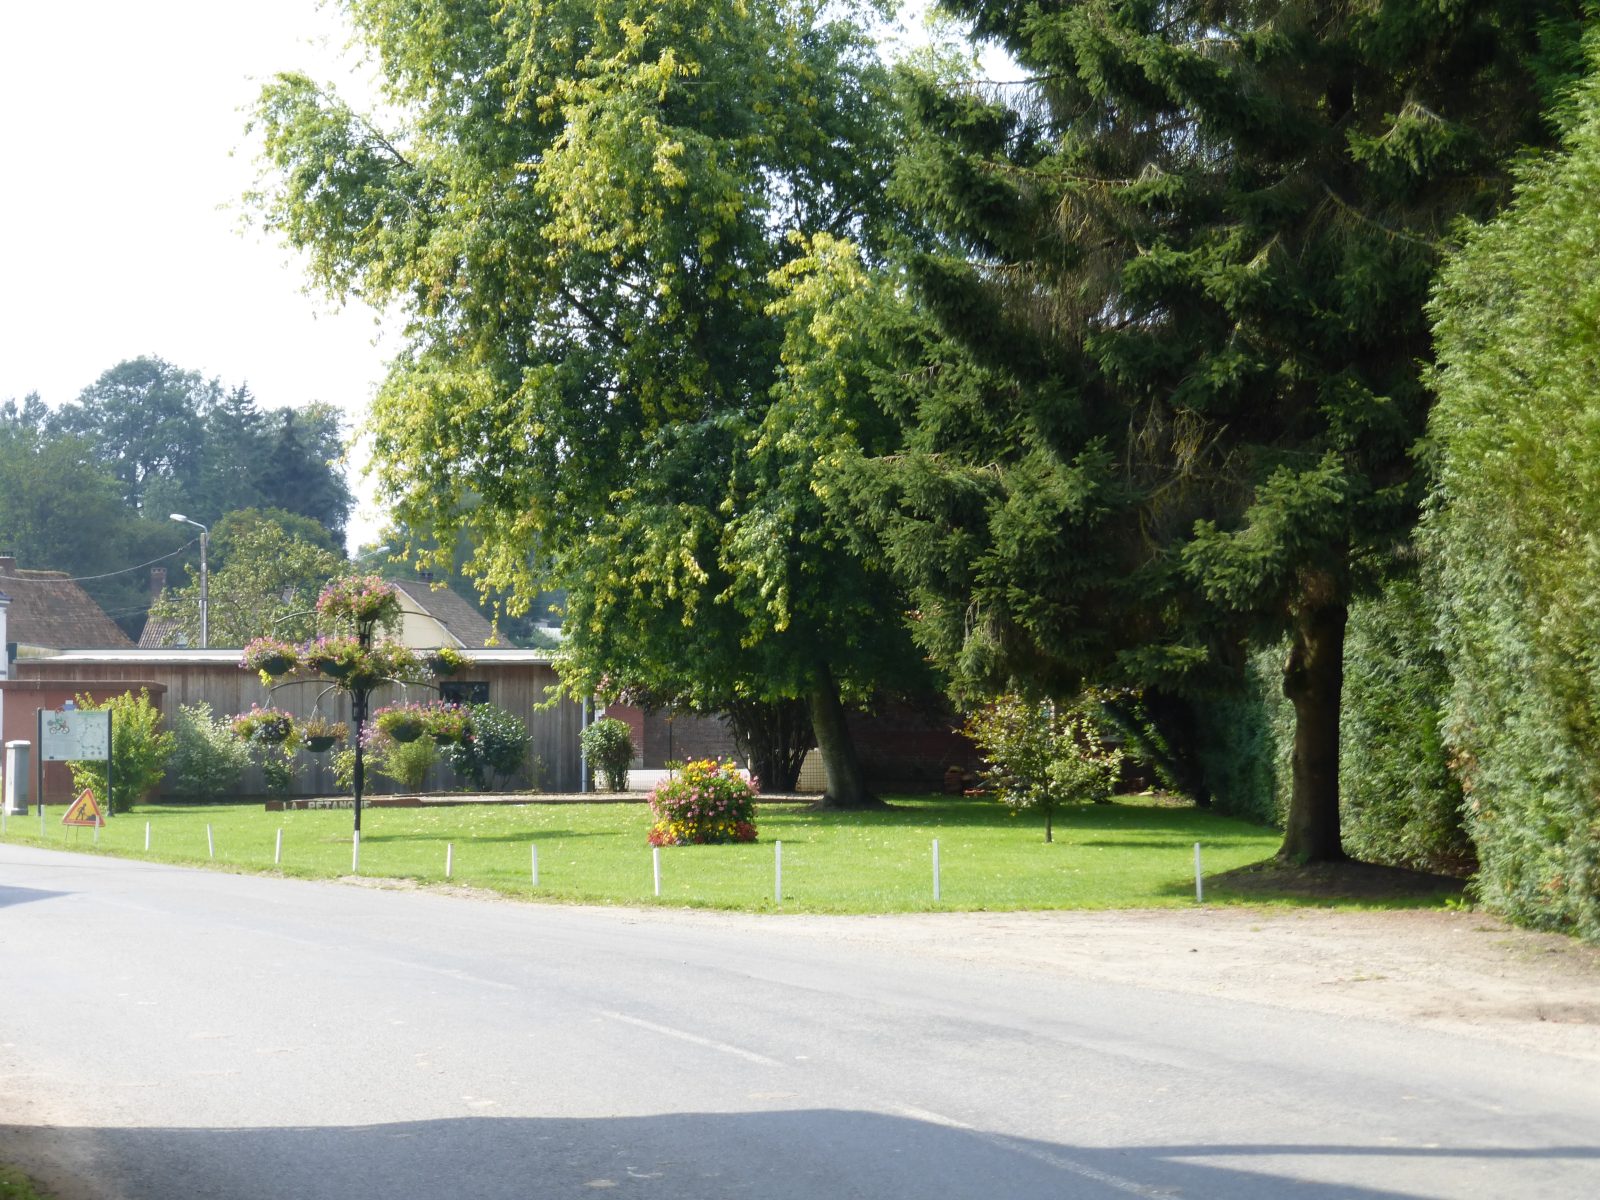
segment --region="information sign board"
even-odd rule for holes
[[[110,757],[111,735],[111,713],[107,711],[66,710],[62,711],[43,710],[40,714],[40,762],[55,761],[108,761]]]

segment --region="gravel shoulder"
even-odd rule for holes
[[[910,955],[1249,1001],[1279,1007],[1407,1024],[1600,1062],[1600,948],[1564,936],[1531,932],[1475,912],[1419,910],[1370,911],[1219,906],[1189,910],[917,914],[874,917],[764,916],[654,909],[632,913],[639,920],[713,925],[760,921],[790,937],[853,943],[883,954]]]

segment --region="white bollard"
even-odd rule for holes
[[[1203,903],[1202,865],[1201,860],[1201,843],[1197,842],[1194,845],[1194,870],[1196,903]]]
[[[445,868],[445,875],[446,879],[451,878],[453,871],[453,843],[447,843],[447,850]]]
[[[658,899],[661,893],[661,874],[660,847],[653,847],[652,849],[654,884],[654,894]]]
[[[282,826],[276,831],[274,862],[275,866],[281,866],[281,857],[283,833]]]
[[[538,856],[538,852],[536,844],[531,845],[531,886],[537,887],[539,882]]]
[[[352,865],[351,870],[352,874],[359,874],[359,868],[360,836],[359,831],[354,831],[352,845]]]
[[[208,857],[214,858],[214,843],[212,826],[208,823],[206,827],[207,832],[208,850]]]
[[[144,846],[145,853],[149,851],[150,847],[151,826],[148,820],[145,825]]]
[[[941,897],[940,862],[939,839],[933,839],[932,845],[933,895],[934,902],[939,902]]]
[[[775,904],[782,904],[782,846],[781,841],[775,841],[774,845],[775,855],[775,867],[774,900]]]

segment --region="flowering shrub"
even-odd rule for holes
[[[241,660],[240,667],[259,671],[265,681],[294,669],[298,662],[298,648],[291,643],[274,637],[261,637],[250,642],[245,646]]]
[[[446,745],[443,752],[450,765],[472,789],[481,791],[493,786],[503,786],[507,779],[520,773],[528,761],[529,736],[526,724],[513,713],[488,703],[470,706],[471,737],[462,742]]]
[[[294,732],[294,719],[290,713],[274,708],[263,708],[253,704],[251,710],[232,717],[231,728],[234,736],[244,740],[271,744],[285,742]]]
[[[334,579],[323,589],[316,603],[317,612],[327,617],[349,619],[361,626],[398,619],[401,611],[398,595],[393,586],[377,575],[352,575]]]
[[[657,784],[648,801],[655,821],[648,835],[649,844],[656,846],[756,841],[758,835],[754,820],[755,788],[732,763],[700,760],[686,763],[679,771]]]

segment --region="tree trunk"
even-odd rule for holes
[[[1292,766],[1292,793],[1280,859],[1300,863],[1344,861],[1340,830],[1339,761],[1343,656],[1347,609],[1343,602],[1330,602],[1310,607],[1295,616],[1292,649],[1285,668],[1283,692],[1293,705],[1295,714]]]
[[[878,806],[881,802],[869,791],[861,764],[848,730],[838,689],[828,668],[819,666],[814,684],[808,696],[813,730],[826,775],[826,790],[821,803],[824,808],[854,809]]]

